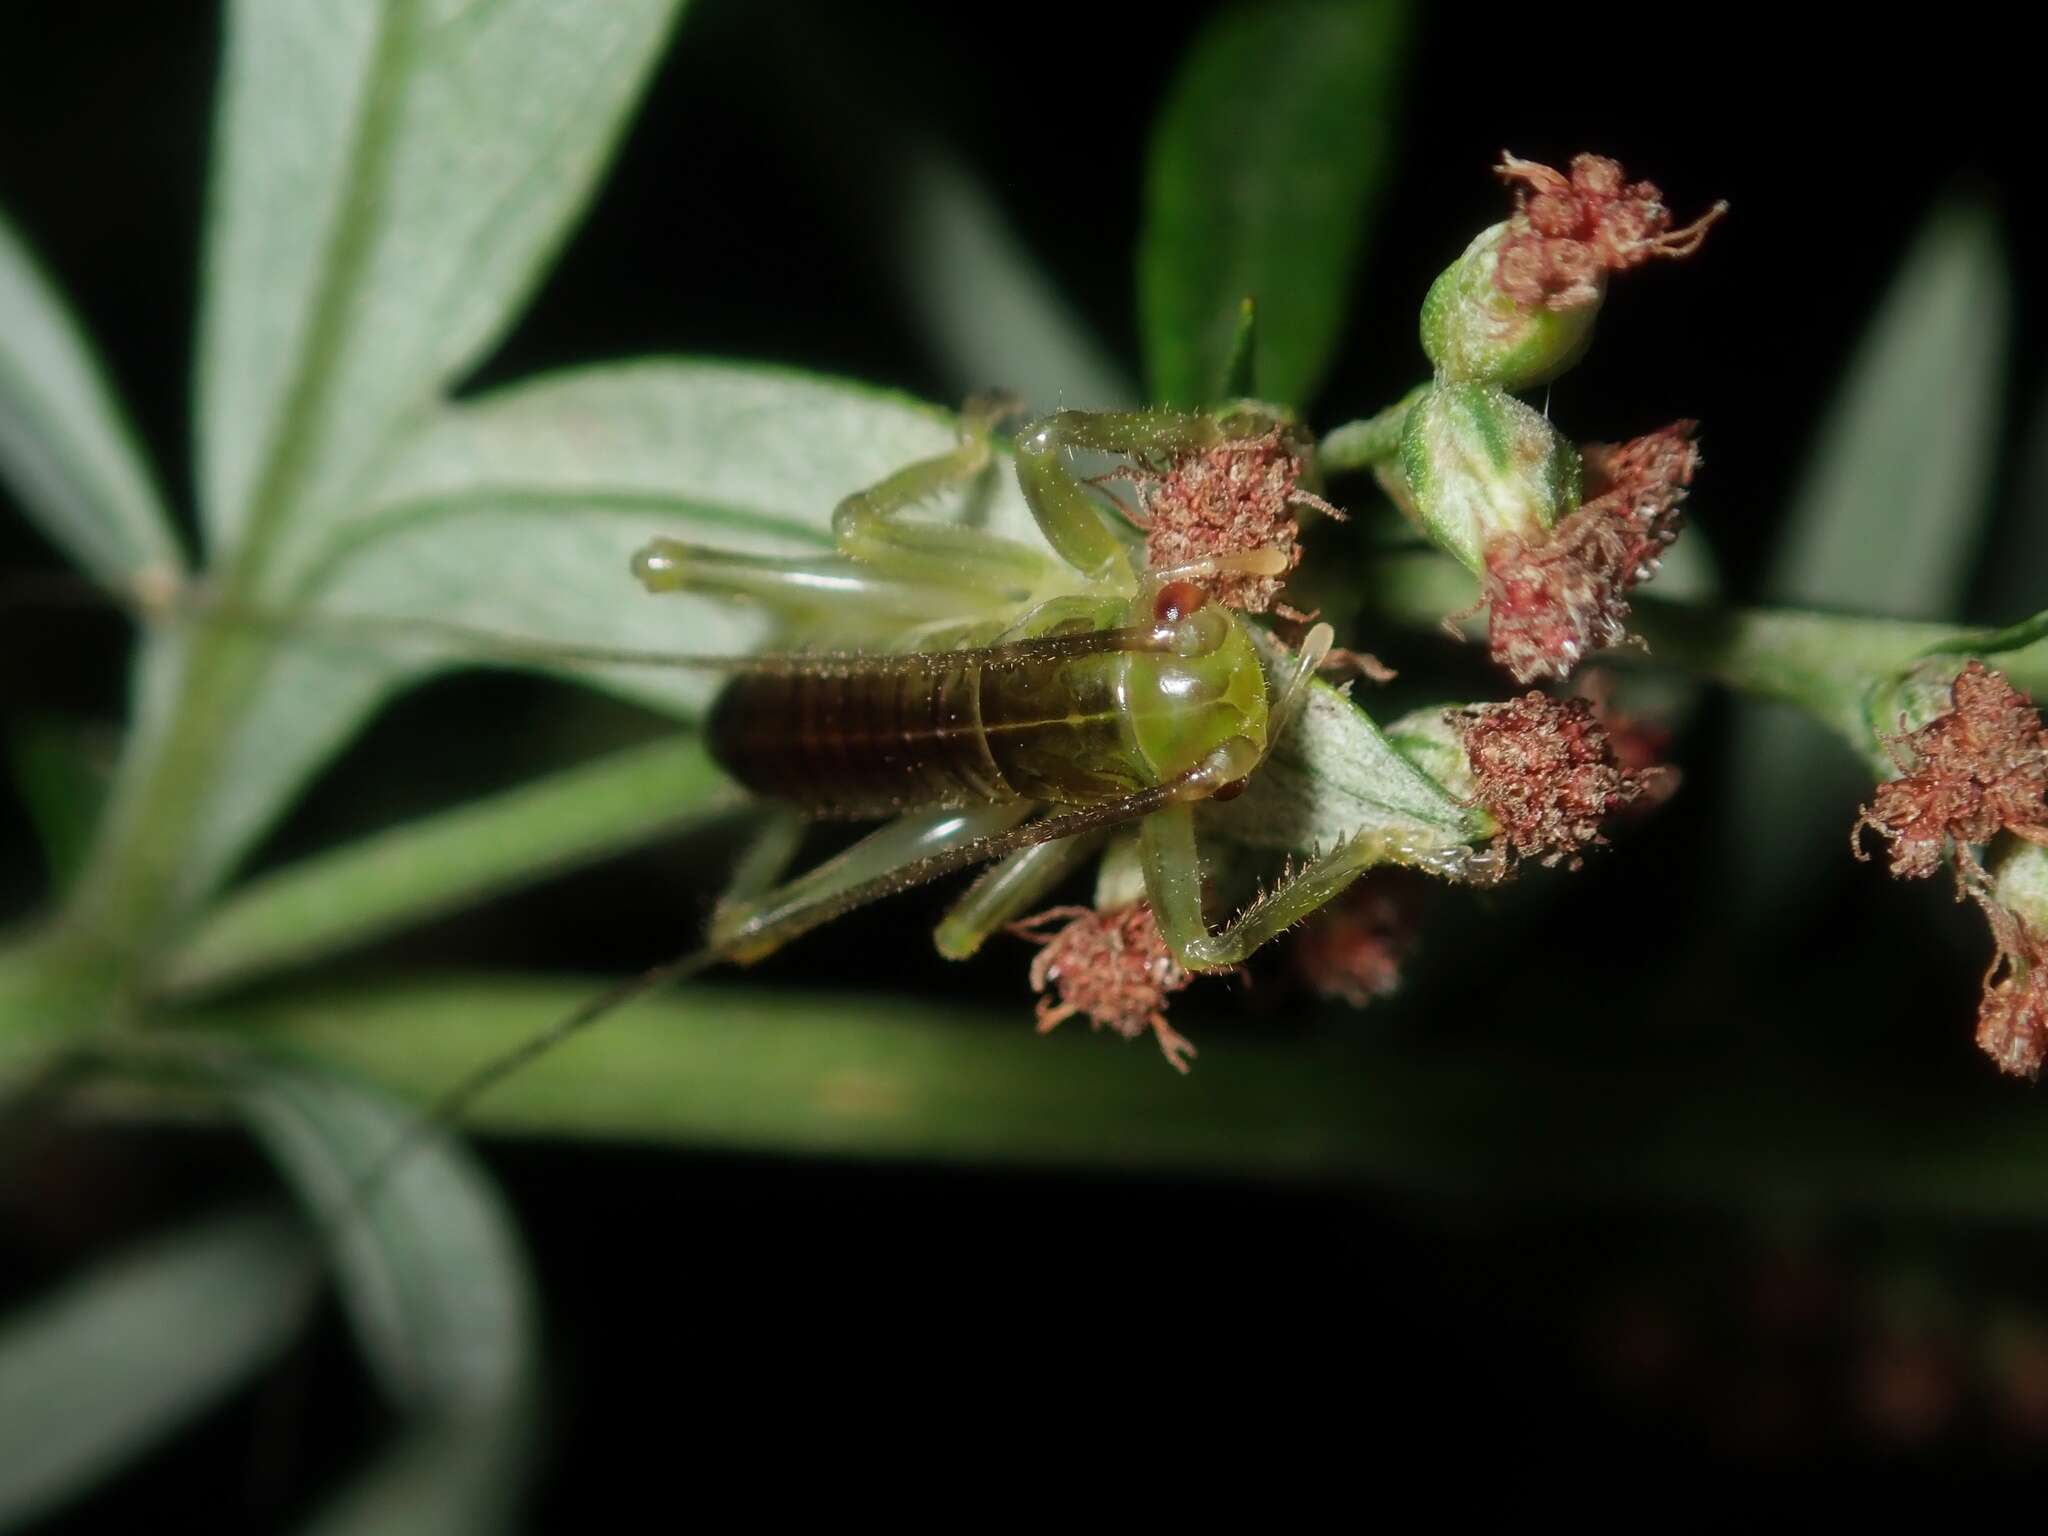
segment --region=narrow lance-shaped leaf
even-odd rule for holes
[[[10,223],[0,215],[0,479],[46,536],[93,578],[125,592],[160,585],[184,565],[171,525],[127,420],[83,332]]]
[[[80,868],[107,796],[116,744],[101,732],[75,722],[31,719],[8,732],[7,745],[16,786],[42,845],[51,884],[60,890],[68,886]]]
[[[1314,1042],[1277,1042],[1218,986],[1178,999],[1175,1018],[1202,1046],[1201,1064],[1185,1080],[1171,1075],[1148,1045],[1079,1032],[1037,1036],[1024,998],[998,1015],[906,997],[837,995],[822,1009],[817,994],[751,985],[691,987],[639,1002],[510,1078],[472,1106],[474,1124],[503,1130],[806,1153],[1333,1178],[1482,1197],[1686,1197],[1753,1209],[1784,1209],[1785,1202],[2032,1219],[2048,1213],[2048,1119],[1992,1081],[1951,1092],[1917,1080],[1893,1096],[1773,1058],[1728,1060],[1676,1078],[1668,1070],[1559,1063],[1545,1040],[1493,1051],[1364,1038],[1352,1013],[1339,1012]],[[289,1043],[427,1096],[589,999],[588,981],[498,983],[453,980],[269,1000],[197,1016],[211,1027]]]
[[[499,1195],[470,1153],[454,1137],[430,1135],[407,1147],[417,1116],[370,1086],[292,1056],[242,1052],[220,1064],[223,1087],[308,1210],[330,1231],[339,1286],[360,1343],[390,1398],[404,1408],[454,1415],[496,1411],[532,1385],[533,1300],[523,1255]],[[375,1170],[379,1176],[369,1190],[362,1183]]]
[[[736,654],[759,647],[770,628],[760,609],[691,594],[647,596],[630,577],[631,553],[661,534],[758,555],[827,553],[831,512],[838,500],[912,461],[946,452],[958,441],[953,417],[894,394],[785,371],[711,363],[649,362],[567,372],[446,409],[408,445],[372,499],[373,513],[278,605],[297,631],[284,634],[248,716],[237,730],[196,856],[216,879],[282,809],[314,769],[349,739],[377,705],[404,685],[465,660],[462,650],[360,625],[322,632],[320,614],[459,623],[531,641],[708,654]],[[693,719],[720,685],[717,673],[559,664],[551,670]],[[996,465],[965,496],[934,508],[1014,538],[1036,540],[1035,526],[1005,464]]]
[[[1225,373],[1240,305],[1248,297],[1259,306],[1258,388],[1264,399],[1306,405],[1341,339],[1352,272],[1392,157],[1398,77],[1408,29],[1407,7],[1398,0],[1263,0],[1229,6],[1206,25],[1183,62],[1155,125],[1146,184],[1146,214],[1138,260],[1139,302],[1149,384],[1155,398],[1182,406],[1208,403]]]
[[[441,1530],[496,1529],[519,1494],[538,1381],[535,1302],[526,1260],[500,1196],[467,1148],[451,1135],[418,1134],[417,1112],[368,1085],[294,1056],[237,1050],[217,1057],[226,1093],[330,1239],[335,1281],[364,1355],[393,1403],[413,1418],[396,1453],[396,1466],[413,1468],[426,1445]],[[352,1507],[388,1508],[388,1473],[374,1473],[333,1515],[333,1529],[351,1528],[342,1517]]]
[[[693,736],[631,749],[390,829],[261,877],[229,895],[174,952],[163,971],[162,985],[177,992],[210,989],[337,952],[442,913],[690,827],[744,803]]]
[[[2002,415],[2009,280],[1997,229],[1982,209],[1954,205],[1937,212],[1914,245],[1853,358],[1786,519],[1783,541],[1767,575],[1763,596],[1777,604],[1853,610],[1902,618],[1933,618],[1956,611],[1981,538]],[[1765,917],[1796,901],[1808,874],[1838,865],[1834,853],[1866,783],[1856,760],[1798,716],[1775,710],[1743,721],[1736,732],[1733,795],[1745,834],[1738,851],[1737,888],[1754,893],[1753,911]]]
[[[247,1212],[204,1220],[107,1262],[0,1321],[0,1529],[13,1530],[99,1483],[270,1363],[298,1329],[312,1299],[318,1265],[302,1230],[278,1212]]]
[[[235,0],[230,12],[208,230],[200,352],[199,462],[205,523],[218,552],[256,532],[265,542],[286,533],[304,558],[324,527],[349,516],[391,438],[506,329],[590,193],[678,10],[677,0],[617,0],[597,7],[566,0]]]
[[[891,262],[912,315],[955,390],[963,396],[996,388],[1014,393],[1032,412],[1062,407],[1113,408],[1137,403],[1135,385],[1011,230],[991,191],[950,155],[932,144],[913,144],[902,151]]]

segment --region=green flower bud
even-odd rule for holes
[[[1976,1033],[1977,1044],[2003,1072],[2030,1080],[2037,1079],[2048,1060],[2048,846],[2014,839],[1992,863],[1990,893],[1981,903],[1990,922],[1998,952],[1984,985]]]
[[[1911,763],[1901,763],[1901,741],[1953,709],[1953,688],[1968,659],[1960,655],[1942,655],[1921,660],[1909,668],[1874,684],[1866,697],[1865,718],[1871,735],[1865,753],[1880,782],[1899,777]]]
[[[1486,575],[1488,548],[1505,536],[1533,544],[1580,504],[1582,455],[1542,414],[1498,388],[1469,383],[1439,383],[1410,412],[1401,441],[1401,465],[1418,520],[1431,539],[1477,575]]]
[[[1482,232],[1431,285],[1421,310],[1421,343],[1440,380],[1477,382],[1509,389],[1523,389],[1553,379],[1573,366],[1586,352],[1606,286],[1606,271],[1594,269],[1586,278],[1590,297],[1566,309],[1521,300],[1501,285],[1498,276],[1502,248],[1510,239],[1514,222],[1505,221]]]
[[[1454,798],[1484,812],[1477,804],[1477,786],[1465,748],[1450,720],[1457,706],[1438,705],[1418,709],[1383,726],[1386,739],[1400,755]],[[1490,816],[1483,835],[1492,835],[1494,828]]]
[[[2036,843],[2013,839],[2002,846],[1990,863],[1991,898],[2035,931],[2048,935],[2048,848]]]

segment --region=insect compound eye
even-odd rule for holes
[[[1163,585],[1155,597],[1154,610],[1156,620],[1162,623],[1175,623],[1202,608],[1207,601],[1207,595],[1201,587],[1189,581],[1177,580]]]

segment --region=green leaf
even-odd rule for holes
[[[711,763],[699,740],[687,738],[635,748],[383,832],[262,877],[232,893],[168,959],[161,984],[175,991],[206,990],[328,955],[453,909],[683,830],[745,803]]]
[[[1363,1041],[1352,1016],[1311,1042],[1274,1043],[1216,988],[1192,990],[1176,1003],[1175,1022],[1201,1045],[1201,1062],[1187,1079],[1171,1074],[1150,1045],[1065,1029],[1039,1037],[1020,986],[1029,951],[1017,947],[1018,998],[992,1011],[914,998],[743,985],[697,986],[637,1002],[504,1082],[472,1107],[477,1126],[507,1132],[645,1140],[790,1153],[1333,1179],[1482,1198],[1651,1196],[1782,1212],[1800,1205],[2037,1219],[2048,1212],[2048,1118],[1989,1078],[1955,1091],[1919,1080],[1894,1086],[1845,1080],[1836,1061],[1810,1065],[1756,1053],[1689,1072],[1556,1061],[1551,1047],[1440,1050]],[[193,1016],[212,1032],[290,1044],[426,1097],[590,999],[591,982],[449,980],[282,997]]]
[[[16,784],[42,845],[52,884],[60,890],[68,886],[82,865],[110,787],[116,745],[106,734],[76,721],[27,720],[8,731],[8,748]]]
[[[1772,603],[1819,607],[1848,604],[1863,612],[1906,618],[1935,618],[1954,609],[1984,526],[2005,399],[2006,343],[2012,303],[2010,278],[1998,229],[1983,209],[1962,204],[1941,209],[1924,228],[1875,314],[1821,427],[1763,587]]]
[[[289,535],[303,559],[323,531],[356,512],[366,481],[397,436],[505,332],[586,202],[679,10],[676,0],[616,0],[597,7],[571,0],[236,0],[231,6],[209,210],[199,357],[199,472],[204,520],[216,553]],[[280,556],[261,547],[242,558],[263,564]]]
[[[1257,346],[1256,305],[1251,297],[1241,300],[1238,321],[1220,380],[1216,398],[1223,401],[1256,397]]]
[[[390,1157],[411,1139],[417,1123],[413,1112],[370,1086],[293,1056],[243,1051],[218,1065],[225,1090],[310,1212],[330,1235],[337,1283],[360,1345],[389,1397],[405,1410],[445,1417],[494,1416],[521,1402],[533,1384],[535,1332],[534,1299],[523,1253],[498,1193],[468,1150],[452,1137],[432,1136]],[[373,1169],[379,1174],[373,1190],[363,1188]]]
[[[0,215],[0,483],[4,483],[44,534],[92,577],[123,592],[162,586],[184,568],[176,537],[128,422],[83,332],[8,220]]]
[[[1928,654],[1949,653],[1967,653],[1982,656],[1998,655],[2028,648],[2048,637],[2048,609],[2013,624],[1997,629],[1962,632],[1929,648]]]
[[[1478,831],[1475,809],[1463,805],[1395,749],[1366,712],[1337,689],[1314,680],[1301,710],[1238,798],[1203,808],[1203,824],[1246,846],[1303,854],[1331,850],[1369,828],[1400,828],[1411,832],[1418,845],[1437,848],[1471,841]]]
[[[1145,222],[1138,259],[1139,301],[1148,377],[1154,399],[1179,405],[1205,405],[1225,369],[1243,299],[1258,304],[1261,394],[1282,404],[1306,405],[1341,339],[1354,264],[1392,159],[1397,85],[1408,33],[1407,7],[1396,0],[1263,0],[1231,5],[1207,24],[1184,60],[1155,124],[1147,173]]]
[[[1137,387],[1019,241],[987,187],[943,149],[925,143],[907,151],[900,171],[890,264],[926,342],[961,397],[998,388],[1015,395],[1036,413],[1062,406],[1105,408],[1137,404]]]
[[[2025,420],[2007,518],[1999,530],[1999,537],[1987,545],[1979,574],[1980,595],[1984,611],[1994,614],[2034,611],[2048,604],[2048,536],[2048,389],[2042,390],[2030,404]]]
[[[402,1436],[380,1459],[300,1528],[303,1536],[483,1536],[512,1526],[519,1479],[504,1480],[507,1468],[516,1469],[525,1443],[522,1435],[506,1443],[466,1425],[427,1424]]]
[[[773,556],[824,552],[836,501],[912,461],[948,451],[957,440],[955,418],[897,395],[787,371],[682,360],[597,367],[554,376],[446,408],[406,446],[371,501],[372,513],[279,603],[300,629],[275,651],[253,707],[237,729],[195,858],[217,879],[387,697],[422,678],[475,659],[392,632],[379,644],[358,624],[322,632],[320,615],[457,622],[528,641],[728,655],[759,648],[771,631],[761,610],[696,594],[647,596],[629,576],[631,553],[657,533]],[[698,715],[721,683],[716,673],[527,663],[690,719]],[[947,512],[1021,540],[1039,537],[1005,462]]]
[[[1955,612],[1983,532],[2004,402],[2010,281],[1997,228],[1982,209],[1958,205],[1939,210],[1923,230],[1870,324],[1818,437],[1765,582],[1764,597],[1774,603],[1921,619]],[[1819,872],[1838,867],[1841,836],[1869,782],[1862,764],[1796,714],[1778,709],[1738,721],[1730,795],[1746,832],[1735,853],[1737,888],[1752,893],[1749,909],[1761,921],[1784,914]]]
[[[270,1363],[297,1332],[312,1299],[317,1270],[312,1249],[294,1223],[273,1212],[246,1212],[199,1222],[107,1262],[0,1322],[0,1529],[16,1529],[104,1480]]]
[[[524,1254],[501,1197],[470,1151],[451,1135],[424,1134],[414,1112],[370,1086],[290,1054],[235,1050],[218,1061],[224,1084],[246,1122],[329,1237],[335,1278],[359,1345],[389,1398],[410,1417],[395,1451],[324,1514],[316,1529],[491,1530],[501,1528],[523,1484],[538,1388],[536,1299]],[[401,1496],[421,1500],[412,1515],[438,1524],[364,1525],[375,1513],[390,1518]]]

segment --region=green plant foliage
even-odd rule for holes
[[[1056,289],[1011,228],[989,189],[940,146],[922,142],[901,151],[892,247],[899,255],[901,289],[913,319],[962,399],[999,382],[1035,412],[1075,403],[1100,408],[1138,404],[1138,392],[1128,373]]]
[[[1955,205],[1936,211],[1902,265],[1848,369],[1784,521],[1780,542],[1761,596],[1787,606],[1854,609],[1908,619],[1927,619],[1956,610],[1987,524],[1990,482],[2005,391],[2005,336],[2011,286],[1997,229],[1983,209]],[[1756,711],[1736,730],[1732,794],[1750,833],[1734,846],[1736,888],[1759,893],[1751,911],[1761,922],[1787,910],[1831,862],[1825,856],[1846,807],[1854,805],[1867,787],[1861,759],[1846,756],[1795,712]]]
[[[318,1265],[304,1233],[282,1214],[260,1211],[208,1218],[108,1261],[0,1322],[0,1529],[16,1530],[115,1473],[270,1363],[298,1330],[313,1297]]]
[[[176,574],[183,563],[172,528],[128,424],[84,335],[4,214],[0,216],[0,406],[0,477],[44,534],[91,576],[119,590],[133,589],[145,577],[161,581]]]
[[[1152,397],[1182,406],[1205,404],[1227,374],[1242,300],[1252,298],[1259,311],[1258,394],[1295,407],[1307,404],[1343,334],[1345,293],[1393,153],[1398,78],[1408,34],[1407,9],[1395,0],[1283,0],[1231,6],[1209,23],[1188,54],[1156,122],[1146,183],[1145,223],[1138,256],[1140,311]]]
[[[162,981],[178,992],[212,989],[333,953],[440,913],[736,811],[743,802],[711,764],[696,736],[688,736],[622,752],[364,839],[251,882],[220,903],[171,957]]]
[[[466,1149],[450,1138],[415,1142],[416,1118],[407,1106],[318,1064],[232,1047],[208,1066],[326,1234],[341,1295],[360,1346],[389,1399],[408,1417],[397,1448],[329,1513],[339,1529],[367,1529],[364,1513],[425,1484],[438,1490],[429,1506],[450,1530],[495,1529],[518,1496],[537,1385],[535,1302],[523,1252],[499,1195]]]
[[[10,731],[7,744],[16,788],[40,838],[52,887],[60,891],[69,887],[83,863],[106,798],[112,758],[111,746],[100,731],[72,723],[45,719],[22,722]]]

